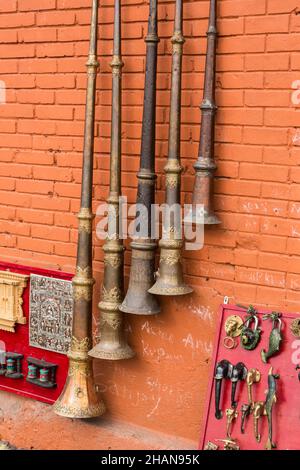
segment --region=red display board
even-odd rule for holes
[[[215,416],[215,382],[214,378],[216,366],[219,361],[226,359],[235,365],[239,362],[243,362],[248,370],[252,368],[258,369],[261,374],[260,382],[255,384],[252,389],[254,401],[265,401],[268,387],[268,375],[271,365],[273,369],[273,373],[281,375],[277,382],[277,402],[273,408],[273,440],[277,445],[278,450],[298,450],[300,446],[300,384],[296,367],[300,360],[300,338],[296,338],[292,333],[290,327],[293,320],[299,318],[299,314],[282,313],[282,332],[283,340],[280,348],[280,352],[269,359],[268,364],[263,363],[260,354],[262,349],[268,350],[269,336],[272,329],[272,322],[268,320],[262,320],[262,316],[270,311],[258,310],[259,325],[262,329],[261,341],[253,351],[248,351],[242,348],[238,337],[238,346],[234,349],[228,349],[224,347],[224,338],[226,337],[225,326],[226,319],[232,315],[238,315],[244,319],[247,311],[236,306],[224,305],[220,309],[220,318],[212,365],[204,425],[199,448],[204,449],[208,441],[219,445],[219,450],[223,450],[223,443],[215,440],[220,439],[226,439],[226,417],[225,410],[231,406],[231,383],[229,379],[223,380],[220,407],[223,413],[222,419],[218,420]],[[257,442],[254,435],[254,426],[252,414],[246,419],[245,434],[241,434],[241,405],[248,402],[247,387],[246,381],[241,381],[238,385],[236,393],[238,416],[233,423],[231,437],[236,440],[241,450],[264,450],[268,437],[268,421],[265,415],[259,422],[261,438],[261,443]]]
[[[65,383],[68,367],[68,360],[67,355],[44,350],[34,347],[29,346],[29,293],[30,281],[28,280],[27,286],[23,294],[23,312],[27,320],[25,325],[16,324],[15,333],[7,332],[0,329],[0,341],[5,341],[6,351],[23,354],[22,367],[23,379],[15,379],[4,376],[0,376],[0,390],[11,392],[38,400],[46,403],[53,404],[60,394]],[[32,357],[36,359],[52,363],[57,365],[56,376],[56,387],[52,389],[47,389],[37,385],[27,382],[26,379],[28,372],[27,358]],[[67,280],[72,280],[71,274],[17,265],[0,262],[0,270],[5,271],[28,275],[34,274]]]

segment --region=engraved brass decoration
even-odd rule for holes
[[[233,451],[240,450],[240,448],[236,440],[234,439],[230,439],[226,438],[228,439],[216,439],[216,441],[223,442],[224,444],[223,448],[226,450]]]
[[[297,318],[293,320],[290,327],[292,333],[295,337],[300,338],[300,318]]]
[[[231,315],[226,319],[225,326],[226,337],[225,337],[223,342],[224,346],[228,349],[231,349],[236,347],[238,343],[235,339],[236,337],[240,336],[243,323],[243,322],[242,318],[237,315]]]
[[[205,446],[204,450],[209,451],[218,450],[218,445],[217,445],[210,441],[208,441]]]
[[[94,216],[89,208],[81,208],[81,209],[78,215],[79,225],[78,230],[79,228],[79,232],[86,232],[89,234],[93,233],[92,232],[92,222],[94,218]]]
[[[26,324],[26,318],[23,314],[23,300],[22,298],[23,292],[27,285],[28,276],[7,271],[0,271],[0,329],[10,332],[15,332],[15,324]]]
[[[150,294],[161,295],[184,295],[193,292],[192,288],[184,283],[183,270],[181,260],[181,253],[183,246],[183,241],[181,231],[181,227],[175,230],[175,225],[174,220],[176,216],[179,224],[180,192],[180,185],[182,168],[180,164],[180,151],[181,103],[181,85],[183,45],[185,41],[182,33],[183,13],[183,5],[182,0],[176,0],[175,12],[174,29],[172,40],[172,78],[171,91],[168,158],[165,168],[166,180],[166,205],[169,210],[171,220],[164,220],[162,237],[159,242],[160,254],[159,268],[157,274],[155,283],[149,290]]]
[[[73,299],[72,295],[73,291],[71,281],[31,274],[30,279],[30,310],[29,333],[29,344],[31,346],[56,352],[66,354],[70,347],[72,332],[73,306]]]
[[[108,234],[103,248],[104,254],[104,273],[101,299],[99,304],[100,316],[96,338],[98,342],[89,352],[89,356],[99,359],[116,360],[127,359],[134,356],[134,352],[127,343],[124,327],[123,316],[120,309],[124,296],[124,246],[119,234],[120,214],[121,180],[121,162],[122,158],[121,145],[121,83],[123,62],[121,56],[121,9],[120,0],[115,0],[114,7],[114,27],[113,58],[111,63],[112,73],[112,103],[111,136],[110,179],[108,203]]]
[[[94,280],[92,276],[92,195],[94,148],[94,127],[97,69],[98,69],[97,54],[98,4],[98,0],[92,0],[92,11],[89,55],[87,63],[87,84],[85,125],[81,198],[81,208],[78,215],[79,220],[76,275],[73,279],[74,307],[71,347],[68,354],[69,360],[69,369],[65,386],[60,396],[54,405],[54,411],[59,415],[70,418],[92,418],[102,415],[105,411],[105,407],[96,389],[93,372],[92,361],[88,354],[92,338],[92,297]]]

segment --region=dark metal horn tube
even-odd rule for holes
[[[110,182],[110,190],[108,200],[108,234],[103,248],[104,252],[104,278],[99,306],[100,312],[100,321],[98,331],[100,340],[89,353],[90,356],[101,359],[115,360],[131,358],[135,354],[127,343],[123,326],[123,315],[119,309],[124,297],[124,247],[120,235],[119,225],[120,219],[121,175],[121,71],[123,64],[121,57],[121,17],[120,0],[115,0],[114,21],[114,37],[113,58],[111,63],[112,71],[112,108],[111,141]]]
[[[159,39],[157,33],[157,0],[150,0],[149,7],[148,33],[145,39],[146,45],[146,67],[144,101],[142,133],[140,167],[138,174],[137,209],[137,219],[139,228],[144,232],[140,234],[136,233],[131,245],[132,250],[131,265],[128,291],[120,309],[124,312],[140,315],[148,315],[160,313],[160,307],[157,298],[148,292],[155,280],[155,259],[156,243],[152,238],[152,206],[155,202],[155,151],[156,95],[157,55],[157,50]]]
[[[215,101],[215,85],[216,63],[217,30],[216,17],[217,13],[216,8],[217,4],[217,0],[211,0],[210,4],[209,25],[207,35],[207,47],[205,73],[205,79],[203,99],[200,109],[202,114],[200,133],[200,140],[198,158],[194,166],[196,172],[193,191],[192,208],[185,218],[185,222],[192,223],[203,223],[209,225],[219,224],[220,221],[214,212],[213,202],[214,188],[214,174],[216,170],[216,165],[214,155],[215,123],[215,116],[217,109]],[[199,216],[198,213],[197,208],[199,208]]]
[[[167,163],[165,167],[166,179],[166,210],[165,215],[168,215],[163,222],[163,232],[162,237],[159,243],[160,251],[160,259],[156,282],[149,290],[150,293],[160,295],[182,295],[190,293],[194,290],[184,283],[182,266],[181,261],[181,254],[183,243],[181,232],[180,208],[180,185],[182,168],[180,164],[180,136],[181,114],[181,89],[182,59],[184,39],[182,32],[183,14],[183,5],[182,0],[176,0],[176,5],[174,27],[174,31],[172,39],[172,77],[169,132],[169,143]]]
[[[64,389],[54,405],[55,414],[71,418],[92,418],[102,415],[105,410],[105,406],[96,392],[91,358],[87,355],[92,343],[92,299],[94,280],[92,274],[92,223],[93,219],[92,208],[93,163],[94,147],[94,129],[96,82],[98,64],[97,57],[98,0],[92,0],[91,34],[89,55],[87,65],[88,76],[87,87],[85,125],[83,161],[81,207],[78,216],[79,222],[76,275],[73,279],[74,310],[73,317],[71,349],[68,354],[69,360],[69,367],[67,379]]]

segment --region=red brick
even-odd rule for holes
[[[233,0],[229,0],[224,2],[221,2],[220,7],[220,11],[221,17],[226,16],[235,16],[254,15],[258,15],[266,13],[266,0],[245,0],[242,2],[237,2]]]
[[[27,180],[17,180],[17,191],[21,192],[30,193],[48,194],[53,192],[53,183],[51,182],[39,181],[31,181],[29,185]]]
[[[47,211],[47,212],[39,210],[23,209],[17,209],[17,213],[16,218],[21,222],[26,222],[37,223],[41,224],[52,225],[53,223],[54,218],[52,213]]]
[[[42,253],[46,253],[50,254],[54,252],[54,243],[46,240],[41,240],[40,238],[18,237],[17,244],[18,248],[24,250]]]
[[[17,91],[17,96],[19,103],[29,103],[40,104],[44,103],[46,104],[50,104],[54,103],[54,92],[46,90],[34,90],[36,91],[28,90]]]
[[[264,128],[252,127],[248,127],[244,129],[243,138],[244,143],[249,144],[259,144],[272,145],[275,141],[279,145],[287,144],[288,135],[287,130],[283,130],[275,128]]]
[[[253,71],[260,71],[264,70],[267,71],[280,70],[284,70],[284,71],[289,69],[289,62],[290,58],[288,53],[270,53],[266,54],[247,54],[245,57],[245,66],[246,70]]]
[[[272,108],[279,107],[288,107],[291,100],[290,96],[290,92],[286,91],[278,91],[266,90],[268,91],[260,90],[245,90],[245,106],[253,106],[274,107]]]
[[[58,105],[49,105],[51,106],[44,105],[40,105],[42,106],[37,105],[35,108],[36,117],[39,119],[53,119],[57,121],[59,117],[59,120],[72,120],[73,118],[74,108],[70,106]]]
[[[271,15],[273,16],[249,17],[245,17],[245,34],[253,34],[264,33],[262,34],[271,33],[283,33],[289,31],[289,15]]]
[[[221,40],[218,47],[218,52],[222,54],[235,53],[251,53],[264,52],[265,48],[265,42],[264,37],[260,36],[236,36],[234,37],[226,37]]]
[[[39,238],[47,240],[60,241],[65,241],[65,242],[69,241],[69,230],[65,228],[52,226],[36,225],[32,225],[32,228],[31,233],[33,238]]]
[[[297,9],[299,5],[297,0],[284,0],[286,1],[278,0],[273,0],[268,2],[268,13],[290,13]]]
[[[15,12],[17,9],[17,0],[11,0],[7,2],[2,2],[0,6],[0,12]]]
[[[72,173],[70,169],[69,168],[47,167],[40,167],[37,166],[33,167],[33,178],[36,179],[55,181],[71,181],[72,179]]]
[[[71,25],[75,23],[75,13],[71,11],[64,11],[66,12],[60,11],[51,11],[39,13],[36,14],[36,24],[42,26],[65,25]]]
[[[21,28],[18,32],[18,38],[19,42],[23,43],[37,43],[42,42],[40,43],[49,42],[55,42],[57,39],[57,33],[55,29],[51,28],[28,28],[21,30]]]
[[[18,0],[18,7],[20,11],[33,11],[48,10],[55,9],[56,5],[56,0],[47,0],[47,2],[43,4],[43,3],[38,0]]]

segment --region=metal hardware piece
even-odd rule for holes
[[[251,350],[255,349],[259,342],[261,338],[261,328],[258,327],[258,318],[256,314],[254,313],[250,313],[247,317],[242,328],[241,333],[241,345],[243,349],[247,350]],[[249,326],[254,322],[254,327],[253,329]]]
[[[97,392],[94,379],[92,361],[87,354],[92,342],[92,299],[94,280],[92,274],[92,223],[93,219],[92,208],[92,195],[94,148],[95,107],[96,95],[96,81],[98,65],[97,58],[98,1],[92,0],[92,9],[90,35],[90,45],[87,66],[87,85],[85,127],[82,176],[80,210],[78,216],[79,224],[76,269],[76,273],[73,279],[73,297],[74,303],[71,346],[68,353],[69,361],[69,369],[65,386],[60,396],[54,405],[54,412],[62,416],[72,418],[92,418],[102,415],[105,411],[105,406]]]
[[[215,125],[215,117],[217,109],[215,101],[216,49],[217,45],[217,24],[216,20],[217,12],[217,0],[211,0],[210,5],[209,22],[207,34],[207,46],[205,72],[205,78],[203,100],[200,108],[202,113],[198,159],[194,165],[195,175],[192,204],[192,209],[185,218],[186,222],[212,225],[221,223],[216,215],[213,208],[214,184],[214,174],[216,170],[216,165],[214,155]],[[197,217],[197,206],[203,206],[204,217]]]
[[[234,408],[228,408],[230,409],[226,409],[226,415],[227,419],[226,426],[226,434],[229,439],[231,439],[231,435],[232,429],[233,421],[237,419],[238,415],[238,411]]]
[[[156,283],[147,291],[153,294],[167,296],[184,295],[193,292],[193,289],[184,283],[183,268],[181,261],[181,254],[183,246],[183,241],[181,232],[180,215],[180,188],[182,168],[180,164],[180,146],[181,140],[180,136],[181,120],[181,89],[183,45],[185,41],[182,33],[183,19],[183,0],[176,0],[175,9],[174,32],[171,40],[172,44],[172,75],[169,130],[168,153],[167,163],[164,169],[166,176],[166,204],[167,208],[163,222],[162,237],[159,242],[160,253],[159,268],[156,277]]]
[[[12,352],[6,352],[5,355],[5,364],[2,364],[1,371],[0,375],[4,375],[9,378],[12,379],[22,379],[23,377],[22,368],[22,364],[23,354]]]
[[[300,338],[300,318],[297,318],[293,320],[290,327],[292,333],[295,337]]]
[[[269,358],[273,356],[279,352],[282,340],[282,336],[281,332],[282,322],[280,318],[282,313],[275,312],[263,316],[263,320],[272,319],[272,330],[270,334],[269,341],[269,348],[267,352],[264,350],[261,351],[261,356],[263,363],[267,363]]]
[[[222,360],[217,364],[215,374],[215,415],[216,419],[221,419],[222,417],[222,411],[220,408],[221,391],[222,387],[222,383],[223,379],[230,378],[233,366],[230,362],[226,360]]]
[[[253,410],[254,430],[254,435],[257,442],[260,442],[261,440],[261,436],[259,432],[259,421],[262,416],[263,416],[264,412],[264,402],[260,402],[262,401],[258,402],[255,402],[253,405]]]
[[[251,412],[251,405],[249,404],[243,404],[241,408],[241,433],[244,434],[245,432],[245,426],[247,418],[250,416]]]
[[[110,177],[108,204],[108,234],[103,248],[104,254],[104,271],[101,298],[99,305],[100,319],[98,326],[97,344],[89,351],[89,355],[97,359],[118,360],[132,358],[135,354],[127,342],[123,322],[124,314],[119,310],[124,297],[124,247],[119,233],[120,221],[121,174],[121,162],[122,158],[121,145],[121,94],[122,90],[121,83],[123,65],[121,54],[121,9],[120,0],[115,0],[114,7],[114,27],[113,56],[111,64],[112,72],[112,101],[111,134]]]
[[[281,377],[277,374],[273,374],[273,368],[271,367],[269,371],[268,378],[268,390],[264,409],[267,416],[268,422],[268,439],[265,448],[266,450],[270,450],[277,447],[273,440],[273,430],[272,413],[274,404],[277,402],[277,398],[276,394],[277,386],[276,381]]]
[[[300,368],[300,364],[298,364],[295,368],[295,370],[299,370]],[[300,382],[300,371],[298,374],[298,379]]]
[[[234,339],[239,336],[240,336],[241,332],[241,328],[243,324],[243,322],[242,318],[237,315],[231,315],[226,319],[225,324],[225,328],[226,336],[223,341],[223,345],[228,349],[232,349],[236,347],[238,342]]]
[[[259,370],[253,368],[248,371],[246,381],[247,384],[248,402],[247,404],[243,404],[241,410],[242,414],[241,425],[241,433],[244,434],[246,421],[247,419],[253,411],[254,405],[253,395],[253,391],[252,388],[254,383],[258,383],[260,381],[261,375],[259,371]]]
[[[235,400],[235,396],[238,382],[240,381],[244,381],[246,379],[248,370],[247,369],[244,363],[240,362],[239,362],[232,368],[231,375],[230,379],[232,383],[231,398],[231,407],[236,409],[237,405],[237,401]]]
[[[253,368],[248,371],[246,383],[247,383],[248,400],[249,406],[250,404],[252,408],[254,403],[253,397],[253,393],[252,389],[254,384],[259,382],[261,378],[261,376],[260,371],[254,368]]]
[[[45,388],[51,389],[56,387],[57,385],[55,380],[56,372],[58,365],[51,363],[45,361],[30,357],[27,358],[28,366],[28,374],[26,378],[26,381],[35,385]]]
[[[210,441],[208,441],[205,446],[204,450],[212,451],[213,450],[218,450],[219,446]]]
[[[157,246],[156,242],[152,238],[152,219],[151,210],[155,201],[155,183],[156,179],[155,168],[155,138],[156,116],[156,90],[157,68],[157,52],[159,39],[157,33],[157,0],[150,0],[149,9],[148,31],[145,39],[146,45],[146,69],[144,95],[144,104],[141,145],[140,168],[137,176],[138,180],[137,201],[137,224],[143,232],[142,236],[136,233],[131,245],[132,250],[129,286],[124,300],[120,308],[121,311],[138,315],[147,315],[158,314],[160,309],[158,298],[148,292],[155,282],[155,253]]]
[[[235,451],[240,450],[240,448],[236,440],[234,439],[216,439],[216,441],[223,442],[224,444],[224,450],[230,450],[232,451],[237,450]]]

